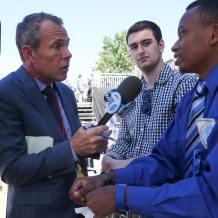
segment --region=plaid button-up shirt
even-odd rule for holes
[[[146,115],[141,112],[141,108],[143,104],[142,96],[144,92],[148,90],[143,77],[142,78],[142,83],[143,85],[142,90],[135,100],[136,104],[134,108],[121,120],[119,132],[118,139],[115,145],[108,151],[107,156],[111,156],[116,159],[122,160],[144,155],[149,155],[152,151],[155,145],[161,136],[168,125],[173,119],[176,112],[176,108],[181,99],[186,92],[196,85],[197,77],[186,74],[181,74],[179,71],[173,70],[168,66],[170,65],[165,64],[161,72],[154,82],[154,88],[150,90],[151,92],[150,96],[151,102],[151,115]]]

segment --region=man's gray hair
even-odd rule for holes
[[[25,45],[30,45],[37,53],[39,47],[41,38],[39,32],[40,24],[45,20],[49,20],[59,25],[63,26],[63,20],[51,14],[50,14],[42,12],[40,13],[35,13],[28,15],[24,18],[22,22],[18,23],[16,31],[16,43],[22,62],[23,60],[24,63],[25,59],[22,53],[22,47]]]

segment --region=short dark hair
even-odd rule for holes
[[[214,25],[218,23],[218,1],[216,0],[197,0],[188,5],[189,6],[185,9],[188,10],[194,7],[198,6],[197,13],[198,11],[199,15],[202,25],[203,26],[205,27],[210,25]]]
[[[30,45],[37,53],[40,44],[40,40],[41,38],[39,32],[40,25],[42,21],[47,20],[49,20],[59,25],[63,26],[63,22],[62,19],[55,16],[54,15],[42,12],[40,13],[35,13],[28,15],[25,17],[24,17],[22,22],[18,23],[16,31],[16,43],[22,62],[23,60],[24,63],[25,59],[22,53],[22,47],[25,45]]]
[[[135,24],[131,26],[127,32],[126,39],[127,45],[128,43],[128,38],[130,34],[136,32],[146,29],[150,29],[152,31],[155,38],[158,44],[159,44],[159,43],[162,38],[162,34],[159,26],[153,22],[145,20],[141,21],[139,21],[135,23]]]

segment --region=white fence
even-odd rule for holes
[[[114,88],[119,86],[119,85],[125,78],[129,76],[133,75],[135,74],[112,74],[106,73],[102,73],[98,75],[97,74],[95,78],[94,77],[93,85],[94,87],[105,88]]]

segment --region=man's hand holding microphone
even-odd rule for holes
[[[85,129],[82,127],[80,127],[78,131],[71,137],[70,142],[71,145],[75,153],[80,156],[87,156],[91,154],[99,153],[103,152],[107,149],[108,139],[99,135],[103,133],[108,136],[110,135],[112,131],[107,129],[109,128],[106,126],[101,125],[94,128]]]

